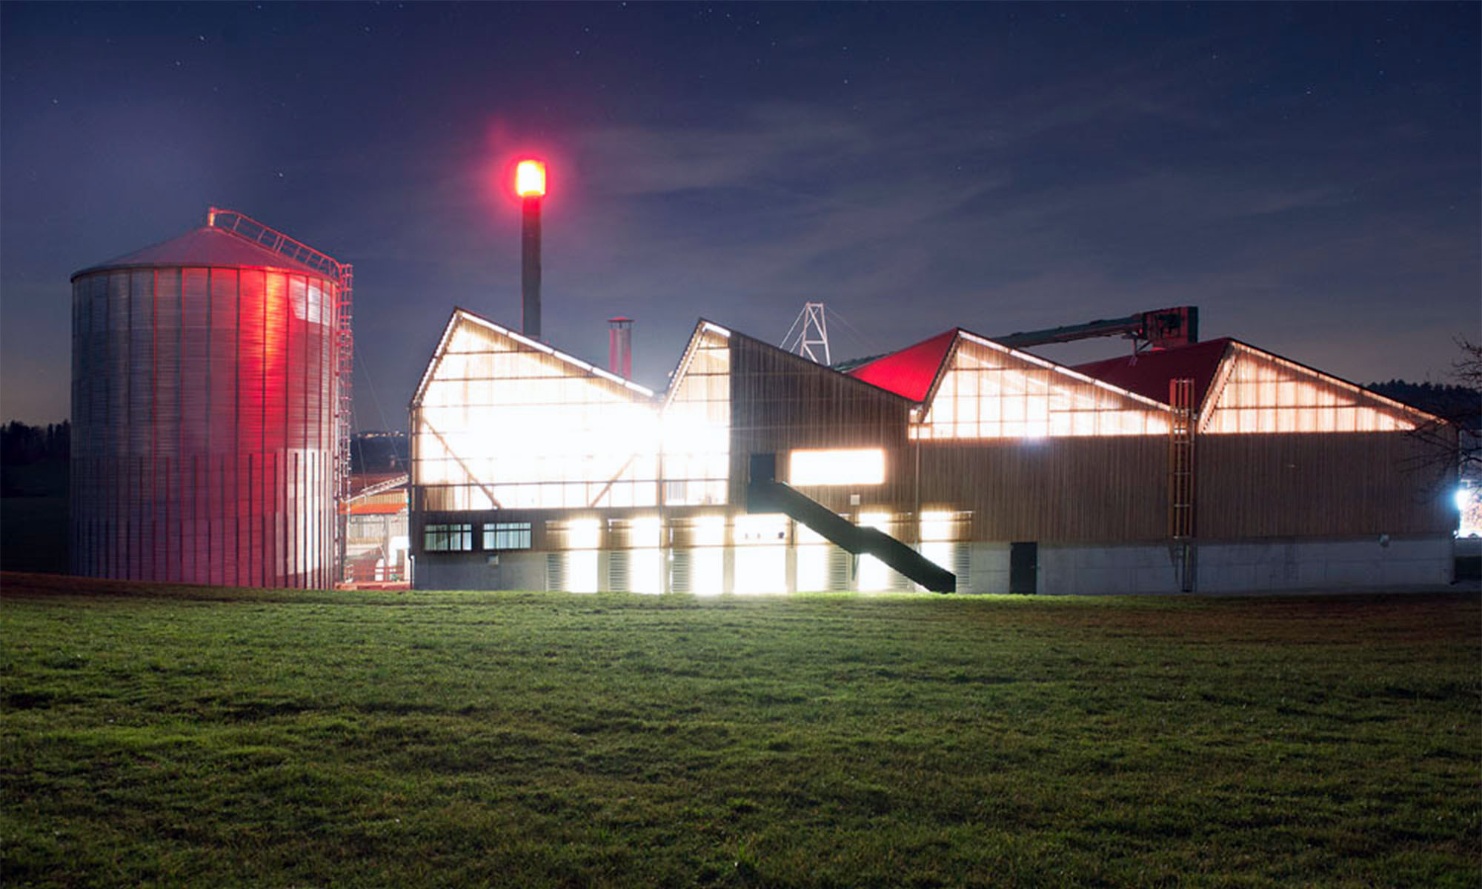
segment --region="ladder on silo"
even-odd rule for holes
[[[350,442],[353,411],[353,268],[240,212],[223,208],[209,207],[206,225],[241,238],[314,269],[337,282],[339,288],[338,315],[336,320],[335,415],[337,450],[334,459],[336,509],[349,499],[351,479],[351,455]],[[340,513],[335,526],[335,553],[342,572],[345,564],[346,516]]]
[[[1171,409],[1168,460],[1168,531],[1171,555],[1180,589],[1189,593],[1194,589],[1196,577],[1195,517],[1195,427],[1196,415],[1193,403],[1194,380],[1188,378],[1170,380],[1169,402]]]

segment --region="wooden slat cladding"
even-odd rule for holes
[[[921,503],[924,508],[950,507],[971,512],[971,540],[1121,543],[1159,541],[1166,537],[1167,489],[1167,436],[1151,435],[1021,441],[921,442]]]
[[[1445,466],[1428,459],[1422,444],[1403,432],[1382,433],[1338,433],[1207,435],[1199,437],[1197,526],[1202,539],[1227,539],[1284,536],[1339,536],[1391,534],[1444,533],[1453,529],[1456,519],[1446,503]]]
[[[785,472],[785,453],[794,449],[825,448],[882,448],[886,457],[886,484],[869,488],[870,501],[902,508],[913,502],[913,464],[907,439],[909,401],[752,338],[733,333],[731,340],[732,434],[730,491],[732,503],[743,504],[749,456],[754,453],[778,452],[780,472]],[[806,492],[833,508],[841,489],[807,488]]]

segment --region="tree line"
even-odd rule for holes
[[[70,454],[71,429],[69,421],[41,426],[33,426],[13,420],[0,427],[0,462],[7,466],[21,466],[50,461],[68,461]]]

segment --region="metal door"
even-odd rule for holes
[[[1010,593],[1015,594],[1031,595],[1037,593],[1037,542],[1012,542],[1011,546],[1010,559]]]

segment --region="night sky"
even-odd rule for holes
[[[1480,4],[652,4],[222,3],[86,5],[3,2],[0,21],[0,416],[32,422],[60,421],[69,413],[70,274],[200,226],[209,204],[240,210],[355,267],[357,428],[404,429],[407,403],[453,307],[461,306],[519,328],[519,211],[502,174],[521,151],[550,161],[550,192],[544,207],[544,336],[553,346],[605,366],[608,316],[634,316],[635,379],[661,390],[699,316],[778,343],[808,300],[827,304],[834,360],[892,350],[958,325],[989,336],[1185,304],[1200,305],[1203,337],[1232,336],[1354,381],[1447,379],[1459,336],[1478,337],[1482,321]],[[1126,352],[1125,341],[1103,340],[1041,352],[1067,362]]]

